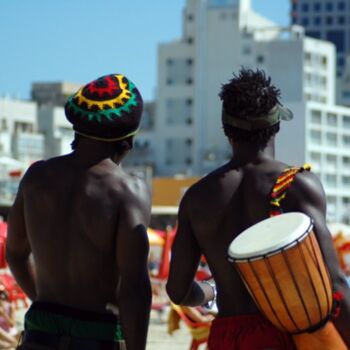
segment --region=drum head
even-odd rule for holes
[[[236,237],[230,245],[228,250],[228,254],[231,259],[236,260],[258,258],[268,254],[273,253],[286,247],[292,244],[302,237],[307,233],[311,231],[313,226],[311,218],[302,213],[292,212],[269,218],[254,225],[244,231]]]

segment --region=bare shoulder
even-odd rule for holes
[[[151,191],[149,185],[142,179],[134,175],[124,174],[121,177],[119,173],[116,177],[113,176],[114,180],[117,176],[117,181],[115,181],[113,186],[115,193],[122,201],[126,206],[130,207],[147,208],[151,208]]]
[[[231,170],[233,170],[229,167],[229,163],[224,165],[216,169],[203,177],[198,181],[191,186],[186,192],[184,197],[188,200],[197,196],[201,196],[210,188],[217,185],[222,178]]]
[[[34,163],[30,165],[28,169],[26,171],[21,181],[21,185],[24,186],[28,185],[34,182],[42,177],[44,170],[46,167],[47,162],[43,160]]]
[[[287,196],[293,203],[297,203],[313,205],[321,209],[325,212],[326,210],[326,198],[324,190],[321,182],[317,175],[310,171],[304,171],[297,174],[294,182],[289,191]]]

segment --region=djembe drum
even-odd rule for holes
[[[260,310],[278,329],[292,334],[298,349],[332,349],[347,349],[342,339],[331,322],[328,322],[332,311],[333,303],[333,296],[332,285],[328,271],[323,260],[322,254],[313,230],[312,220],[307,216],[301,213],[287,213],[264,220],[242,232],[231,244],[228,251],[229,260],[233,262],[256,304]]]

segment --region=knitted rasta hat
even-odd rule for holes
[[[80,88],[75,94],[69,97],[65,107],[65,113],[69,122],[71,122],[76,133],[86,137],[102,141],[116,141],[125,139],[134,135],[138,132],[143,106],[142,98],[138,90],[133,83],[124,76],[120,74],[114,74],[101,77]]]

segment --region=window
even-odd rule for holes
[[[321,132],[316,130],[312,130],[311,133],[311,138],[312,142],[316,144],[320,144],[321,142]],[[350,140],[349,138],[349,142],[350,144]]]
[[[335,187],[336,185],[336,175],[331,174],[327,174],[326,177],[326,182],[328,186]]]
[[[186,42],[189,44],[192,44],[194,40],[192,39],[194,38],[191,37],[187,38]]]
[[[327,16],[326,19],[326,24],[328,25],[332,25],[333,23],[333,17],[331,16]]]
[[[311,122],[314,124],[321,124],[321,112],[317,110],[312,110],[311,113]]]
[[[333,2],[327,2],[326,5],[326,11],[333,11]]]
[[[344,1],[340,1],[338,4],[338,10],[340,11],[344,11],[346,8],[346,3]]]
[[[322,64],[322,65],[326,67],[328,62],[327,56],[322,56],[321,60]]]
[[[338,24],[342,25],[345,24],[345,16],[338,16]]]
[[[193,59],[192,58],[188,58],[187,60],[187,64],[191,66],[192,64],[193,66]]]
[[[6,120],[5,118],[1,120],[1,130],[6,131],[8,128],[7,118]]]
[[[307,3],[303,3],[301,8],[302,12],[308,12],[309,10],[309,4]]]
[[[345,156],[342,158],[343,166],[344,168],[349,169],[350,169],[350,157]]]
[[[318,26],[322,24],[322,18],[320,16],[316,16],[315,18],[314,16],[314,25]]]
[[[350,146],[350,135],[344,135],[343,138],[343,145],[348,146]]]
[[[337,134],[333,133],[329,133],[329,131],[326,135],[326,137],[327,145],[332,146],[336,146],[337,144]]]
[[[337,60],[337,66],[340,67],[344,67],[345,63],[345,61],[344,57],[338,57]]]
[[[343,128],[348,129],[350,129],[350,116],[343,116]]]
[[[304,26],[308,26],[309,24],[309,18],[308,17],[304,17],[303,19],[302,17],[302,25]]]
[[[334,43],[338,52],[344,52],[345,48],[345,32],[341,30],[329,30],[331,31],[327,31],[326,38],[333,43]]]
[[[321,3],[317,2],[315,2],[313,7],[315,12],[320,12],[321,10]]]
[[[334,114],[329,114],[331,113],[327,114],[327,124],[330,126],[335,126],[336,128],[337,124],[337,116]]]
[[[327,170],[331,171],[333,172],[337,170],[337,157],[334,155],[327,155],[326,160],[326,166]]]
[[[311,156],[311,162],[313,166],[319,168],[321,164],[321,155],[320,153],[312,152],[310,156]]]
[[[350,177],[348,176],[342,176],[342,184],[343,186],[348,188],[349,186],[350,188]]]
[[[193,14],[188,14],[187,17],[188,22],[189,21],[193,21],[194,17]]]
[[[260,64],[264,63],[265,60],[264,57],[265,56],[259,55],[256,60],[258,64]]]
[[[173,60],[171,59],[167,59],[166,64],[169,66],[173,64]]]
[[[309,52],[305,52],[304,56],[304,60],[308,63],[311,63],[311,53]]]

